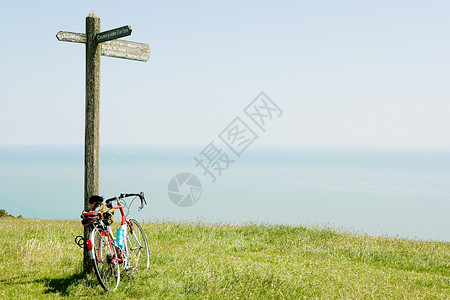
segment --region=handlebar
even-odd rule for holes
[[[112,204],[111,202],[115,200],[118,201],[121,199],[134,196],[140,198],[141,204],[138,208],[138,212],[139,211],[145,206],[143,205],[148,205],[144,196],[144,192],[142,192],[138,194],[133,193],[129,194],[124,194],[122,193],[118,196],[108,199],[105,201],[106,205],[108,208],[112,208]]]

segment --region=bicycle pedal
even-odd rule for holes
[[[133,266],[130,266],[124,269],[126,271],[133,270],[137,270],[137,267]]]
[[[135,266],[131,266],[124,269],[124,271],[125,271],[127,275],[133,275],[138,273],[137,268]]]

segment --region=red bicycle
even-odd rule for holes
[[[99,196],[93,196],[89,201],[93,206],[102,207],[101,211],[87,213],[83,214],[83,224],[92,226],[92,231],[89,239],[86,243],[93,261],[94,269],[97,277],[101,285],[107,292],[116,290],[120,282],[121,265],[122,271],[130,275],[140,270],[149,268],[149,251],[146,236],[140,224],[134,219],[127,218],[123,208],[129,209],[136,198],[140,199],[141,203],[138,209],[139,212],[147,203],[142,192],[139,194],[121,194],[117,197],[111,198],[103,202],[103,197]],[[115,237],[110,225],[112,224],[114,210],[119,210],[121,215],[121,225],[117,231],[117,236]],[[128,206],[124,199],[129,197],[134,197]],[[115,207],[112,202],[116,202]]]

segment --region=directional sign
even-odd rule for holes
[[[82,33],[76,33],[63,31],[59,31],[56,36],[59,41],[73,42],[82,43],[86,43],[86,34]]]
[[[100,43],[112,40],[126,36],[130,35],[132,31],[131,27],[129,25],[125,26],[114,29],[99,33],[96,36],[96,43]]]
[[[101,50],[101,55],[105,56],[135,60],[140,61],[144,61],[144,62],[149,60],[150,52],[149,45],[141,43],[129,41],[121,40],[113,40],[101,44],[102,49]]]
[[[111,57],[121,58],[140,61],[148,61],[150,56],[150,51],[149,46],[150,45],[131,41],[119,40],[113,40],[101,43],[101,55]],[[80,43],[86,43],[86,34],[82,33],[78,33],[62,31],[59,31],[56,36],[59,41],[73,42]]]

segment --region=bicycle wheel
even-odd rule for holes
[[[105,230],[96,228],[92,231],[90,240],[92,244],[93,260],[94,269],[97,277],[101,285],[107,292],[116,290],[120,281],[120,273],[119,264],[117,260],[117,253],[115,247],[112,242],[109,233]]]
[[[130,219],[130,221],[132,228],[128,225],[126,238],[127,246],[129,257],[129,263],[130,267],[135,267],[139,270],[147,269],[149,266],[149,251],[146,236],[142,228],[138,222],[134,219]]]

